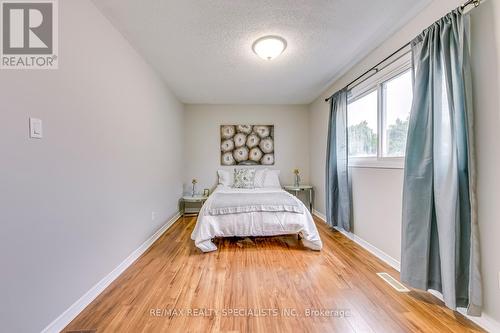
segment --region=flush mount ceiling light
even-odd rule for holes
[[[266,60],[271,60],[279,56],[286,49],[287,43],[285,39],[281,37],[277,36],[265,36],[258,39],[253,43],[252,48],[255,54],[262,58]]]

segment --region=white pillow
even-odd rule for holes
[[[264,187],[264,183],[267,170],[268,169],[265,168],[261,169],[256,169],[254,181],[254,187],[256,188],[260,188]]]
[[[224,170],[217,170],[219,182],[218,180],[218,182],[219,184],[224,186],[231,187],[233,186],[234,178],[234,176],[233,172],[231,172]]]
[[[281,188],[281,185],[279,180],[280,170],[275,170],[267,169],[265,176],[264,183],[264,187],[268,188],[269,187],[274,188],[278,187]]]

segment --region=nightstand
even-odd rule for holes
[[[291,193],[295,195],[296,197],[301,192],[308,192],[306,198],[308,199],[309,209],[311,213],[313,209],[314,197],[314,190],[313,186],[309,185],[301,185],[297,186],[289,185],[283,187],[286,191]]]
[[[196,216],[205,202],[208,198],[209,197],[203,196],[197,196],[185,195],[187,196],[183,196],[180,200],[180,209],[182,217],[187,216]],[[187,203],[191,207],[185,207]]]

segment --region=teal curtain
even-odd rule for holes
[[[412,41],[414,85],[414,97],[410,119],[405,164],[403,210],[401,280],[413,287],[425,290],[430,289],[439,291],[443,294],[445,303],[449,308],[467,307],[470,315],[480,315],[482,302],[476,207],[472,120],[472,106],[469,55],[469,17],[458,8],[435,23]]]
[[[331,97],[330,102],[330,111],[327,150],[326,171],[326,212],[327,222],[333,227],[340,227],[347,231],[351,231],[351,194],[348,173],[347,126],[347,89],[342,89]]]

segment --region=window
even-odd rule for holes
[[[348,140],[349,162],[350,166],[359,167],[380,167],[403,168],[409,119],[413,95],[411,70],[408,62],[401,64],[384,76],[380,76],[369,80],[361,86],[352,90],[348,105]]]
[[[383,156],[394,157],[403,157],[405,153],[407,133],[412,100],[412,80],[410,71],[407,71],[402,74],[390,80],[383,84],[383,95],[384,99],[383,116],[383,130],[385,137],[383,148]]]
[[[377,115],[377,91],[375,90],[350,103],[348,107],[348,135],[349,155],[353,157],[362,157],[377,156],[377,134],[378,130]]]

